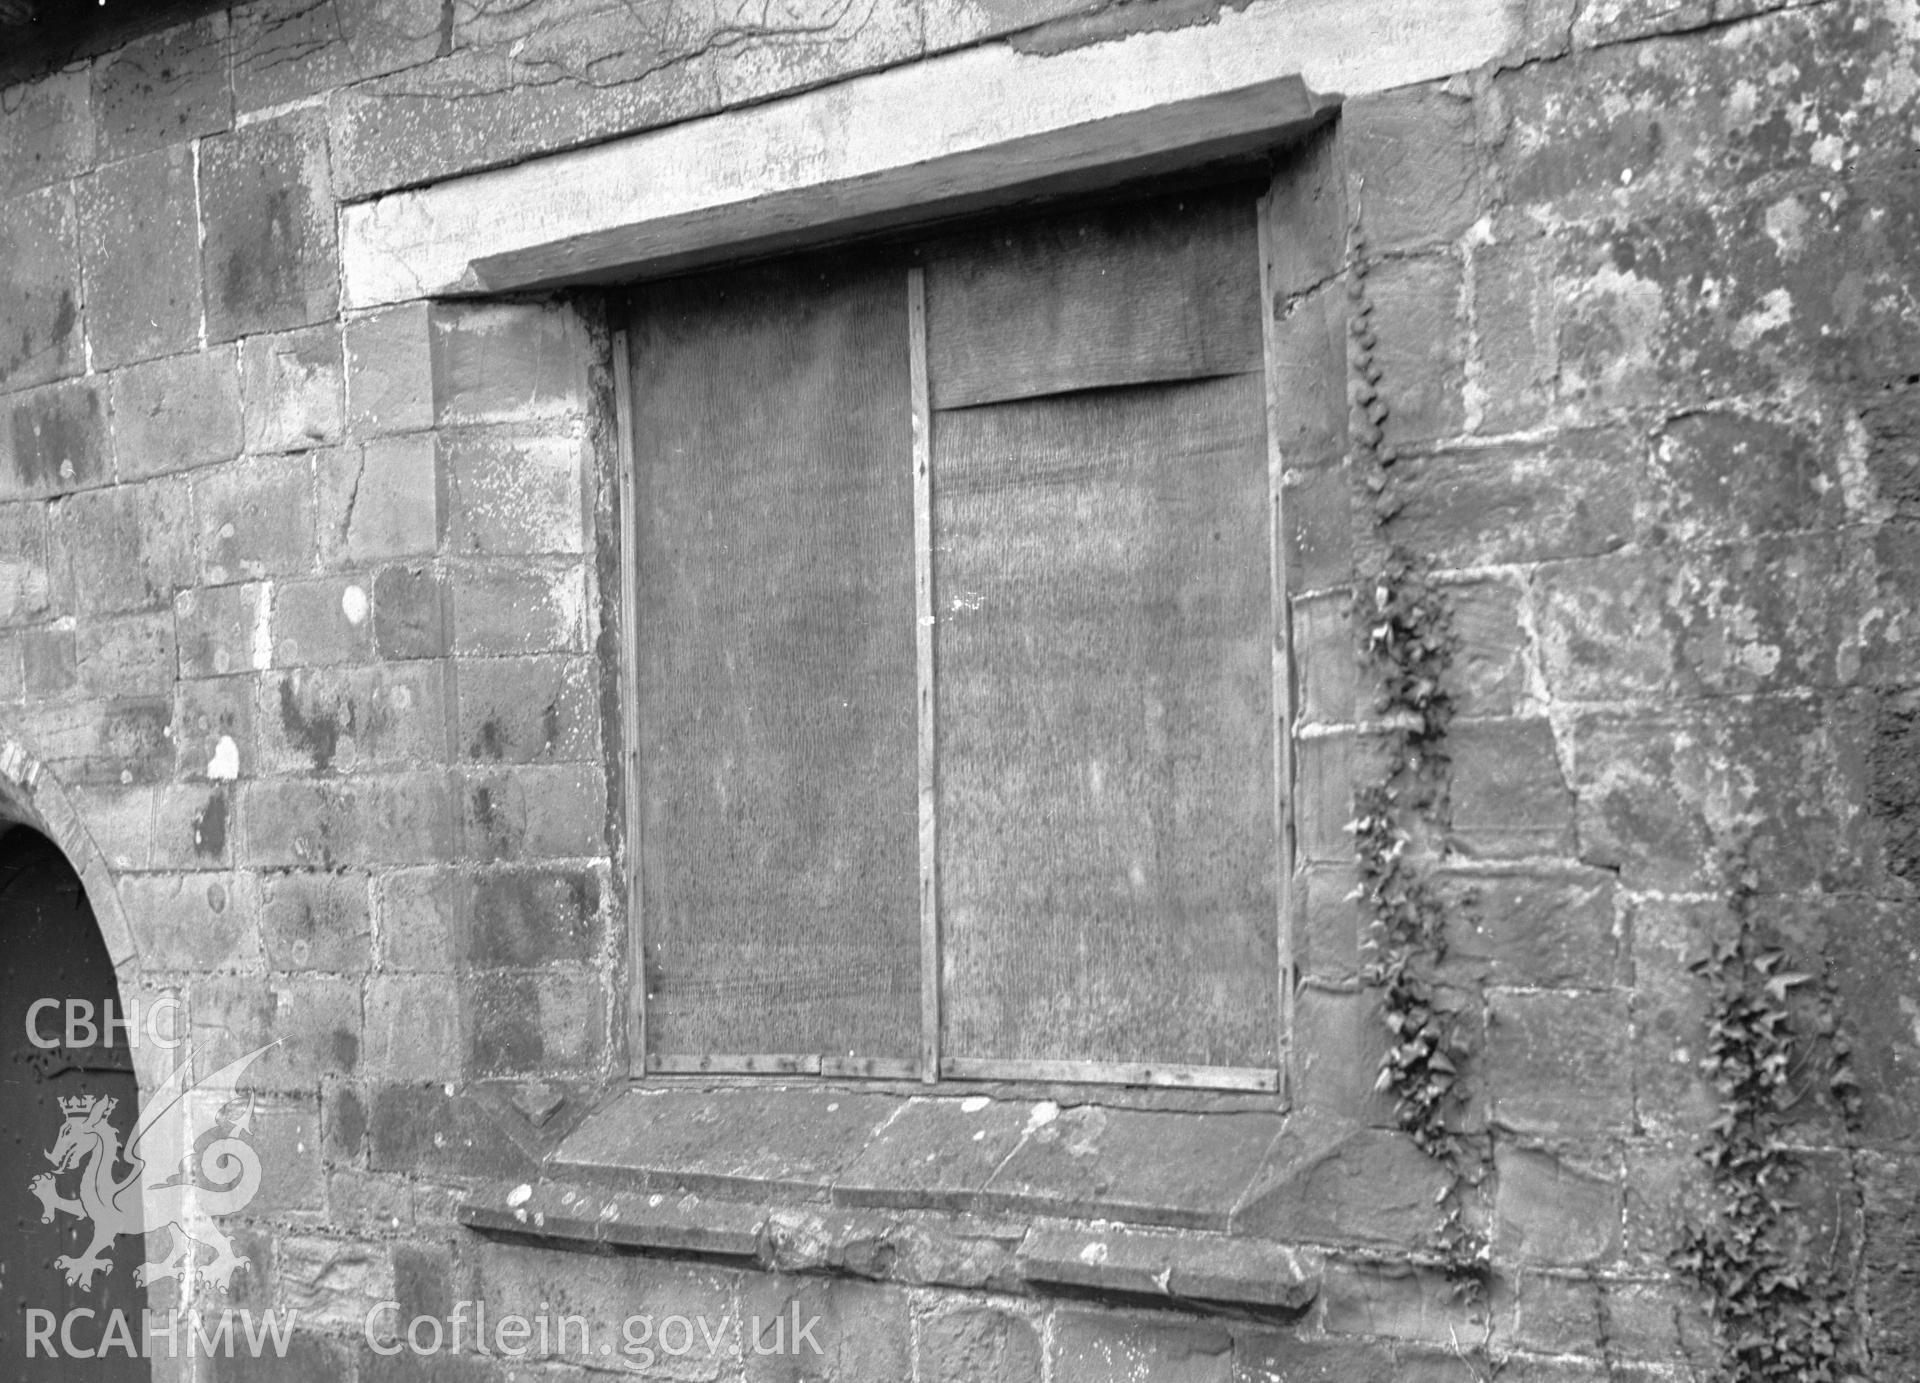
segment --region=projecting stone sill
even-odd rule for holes
[[[1218,1108],[1153,1109],[807,1087],[734,1086],[627,1090],[585,1120],[549,1155],[538,1183],[490,1183],[468,1198],[459,1218],[476,1231],[587,1251],[695,1255],[778,1271],[842,1273],[871,1279],[1001,1290],[1116,1294],[1290,1315],[1303,1311],[1318,1293],[1320,1248],[1402,1247],[1424,1237],[1440,1172],[1400,1136],[1345,1121],[1230,1102]]]

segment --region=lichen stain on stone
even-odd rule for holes
[[[230,312],[243,314],[263,302],[279,302],[300,296],[299,272],[305,225],[311,210],[305,187],[283,186],[272,189],[267,196],[265,222],[252,243],[239,247],[229,254],[220,277],[222,304]]]
[[[225,792],[217,789],[210,797],[200,812],[196,813],[190,821],[196,853],[211,858],[217,858],[225,851],[227,840],[228,806]]]
[[[342,731],[339,717],[328,714],[308,715],[300,706],[293,678],[284,678],[279,684],[279,704],[282,723],[293,743],[310,755],[315,772],[327,772],[332,769]],[[346,731],[352,733],[352,707],[349,703]]]

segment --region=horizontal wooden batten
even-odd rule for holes
[[[667,1075],[729,1074],[774,1075],[818,1075],[822,1073],[823,1058],[816,1054],[736,1054],[680,1055],[648,1053],[645,1067],[651,1073]]]
[[[957,1080],[1007,1081],[1058,1083],[1078,1083],[1265,1092],[1279,1091],[1279,1073],[1276,1069],[1067,1061],[1017,1061],[945,1057],[941,1064],[942,1077]]]
[[[870,1058],[822,1056],[820,1074],[827,1077],[851,1079],[898,1080],[918,1080],[921,1075],[921,1066],[917,1060],[910,1058]]]

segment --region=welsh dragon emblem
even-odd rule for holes
[[[43,1204],[42,1223],[52,1222],[57,1211],[93,1222],[93,1239],[85,1254],[54,1259],[69,1284],[91,1292],[94,1273],[112,1273],[113,1262],[103,1254],[118,1236],[166,1227],[172,1231],[171,1252],[134,1270],[135,1285],[180,1278],[184,1294],[191,1292],[197,1275],[228,1291],[233,1273],[248,1264],[214,1223],[214,1217],[239,1211],[252,1201],[262,1181],[258,1153],[244,1137],[252,1129],[252,1098],[238,1115],[227,1115],[240,1075],[275,1042],[249,1053],[198,1082],[192,1082],[193,1054],[191,1050],[153,1095],[122,1150],[119,1132],[109,1120],[117,1103],[112,1097],[83,1095],[61,1099],[64,1122],[48,1157],[55,1170],[33,1177],[28,1188]],[[77,1196],[61,1196],[57,1179],[78,1168]],[[201,1245],[213,1249],[214,1259],[200,1268],[194,1261]],[[202,1137],[225,1125],[225,1133],[198,1147]],[[115,1167],[123,1160],[132,1170],[116,1179]],[[196,1151],[204,1185],[193,1180]]]

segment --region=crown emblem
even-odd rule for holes
[[[62,1097],[59,1102],[63,1112],[67,1114],[84,1113],[89,1111],[93,1104],[93,1097],[84,1095],[69,1097]]]

